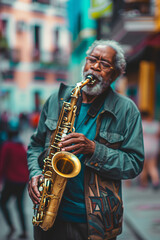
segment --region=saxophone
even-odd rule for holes
[[[61,110],[56,129],[51,136],[50,143],[47,156],[43,161],[44,163],[42,173],[44,177],[40,179],[38,187],[40,194],[40,203],[34,205],[34,215],[32,220],[33,226],[39,226],[45,231],[46,231],[53,226],[63,194],[68,179],[74,177],[78,175],[81,169],[81,164],[78,158],[73,154],[69,152],[61,151],[58,145],[62,138],[64,136],[74,131],[74,124],[76,113],[77,108],[76,104],[80,95],[80,91],[82,87],[89,83],[92,84],[96,81],[95,80],[92,75],[88,75],[84,82],[79,82],[73,90],[71,96],[71,102],[64,102]]]

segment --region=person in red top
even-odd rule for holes
[[[27,163],[27,158],[25,146],[23,144],[20,140],[18,136],[18,131],[10,131],[9,134],[9,140],[5,142],[2,146],[0,158],[0,181],[2,185],[2,190],[0,200],[0,205],[5,219],[10,229],[8,235],[7,234],[8,239],[12,236],[15,231],[15,228],[12,220],[10,214],[9,210],[7,206],[8,201],[11,197],[15,197],[16,198],[18,214],[19,216],[22,232],[22,234],[18,237],[23,238],[27,238],[26,230],[26,226],[24,210],[24,198],[23,200],[24,193],[29,177],[29,175]]]

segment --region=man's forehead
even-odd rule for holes
[[[105,57],[114,58],[116,53],[116,52],[111,46],[105,45],[98,45],[93,49],[92,54],[95,55],[93,54],[98,55],[100,54],[102,57],[107,58]]]
[[[111,46],[105,45],[99,45],[95,46],[95,47],[92,52],[97,51],[111,52],[115,53],[116,52]]]

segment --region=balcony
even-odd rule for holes
[[[3,71],[2,74],[3,81],[7,82],[5,81],[10,82],[14,81],[14,71],[12,70],[6,70],[8,71]]]
[[[52,52],[42,51],[37,50],[33,51],[33,55],[32,56],[33,62],[38,63],[42,69],[54,69],[52,68],[60,69],[64,70],[67,69],[69,62],[69,56],[66,52],[65,54],[64,51],[60,50]]]
[[[9,52],[9,58],[12,63],[19,63],[21,59],[20,52],[20,50],[18,49],[10,49]]]
[[[60,69],[64,70],[67,69],[69,62],[69,56],[62,51],[57,51],[59,52],[53,52],[49,53],[43,52],[41,56],[42,56],[41,59],[41,65],[46,68],[46,67],[48,68],[53,67],[57,69],[58,70],[62,70]],[[47,59],[46,57],[47,55]]]
[[[53,0],[32,0],[32,5],[31,9],[34,13],[35,12],[43,14],[49,14],[53,16],[67,17],[66,7],[66,3],[65,1]]]
[[[3,5],[13,5],[16,0],[0,0],[0,6]]]
[[[152,0],[152,5],[150,0],[125,0],[122,5],[122,1],[120,1],[121,3],[119,6],[115,5],[114,8],[113,15],[110,24],[112,30],[110,36],[110,38],[115,40],[119,42],[123,45],[126,51],[131,51],[147,37],[151,34],[157,33],[158,29],[157,20],[156,16],[157,12],[157,8],[153,5],[153,1]]]
[[[35,62],[39,62],[40,60],[40,50],[38,48],[34,48],[32,54],[32,61]]]
[[[45,4],[50,4],[50,0],[32,0],[33,4],[35,1],[36,3]]]
[[[34,74],[34,80],[37,81],[44,81],[45,79],[45,77],[46,73],[40,70],[39,71],[35,71]]]
[[[3,36],[1,36],[0,39],[0,54],[2,55],[6,55],[6,54],[8,50],[8,44],[6,38]]]
[[[20,62],[20,50],[18,49],[10,49],[8,46],[8,44],[5,38],[6,37],[1,37],[0,40],[0,55],[5,59],[14,63],[16,63]]]
[[[37,3],[42,4],[51,5],[55,7],[57,6],[60,7],[65,7],[66,5],[67,0],[66,1],[52,0],[32,0],[33,3]]]

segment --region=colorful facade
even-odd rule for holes
[[[1,0],[0,5],[0,49],[3,50],[0,54],[3,64],[0,68],[0,91],[1,111],[5,110],[12,113],[29,112],[40,110],[41,106],[52,91],[61,81],[65,82],[68,78],[68,67],[71,47],[70,46],[70,36],[68,30],[68,25],[66,9],[66,4],[64,0],[55,1],[49,0]],[[4,38],[6,45],[4,49]]]

